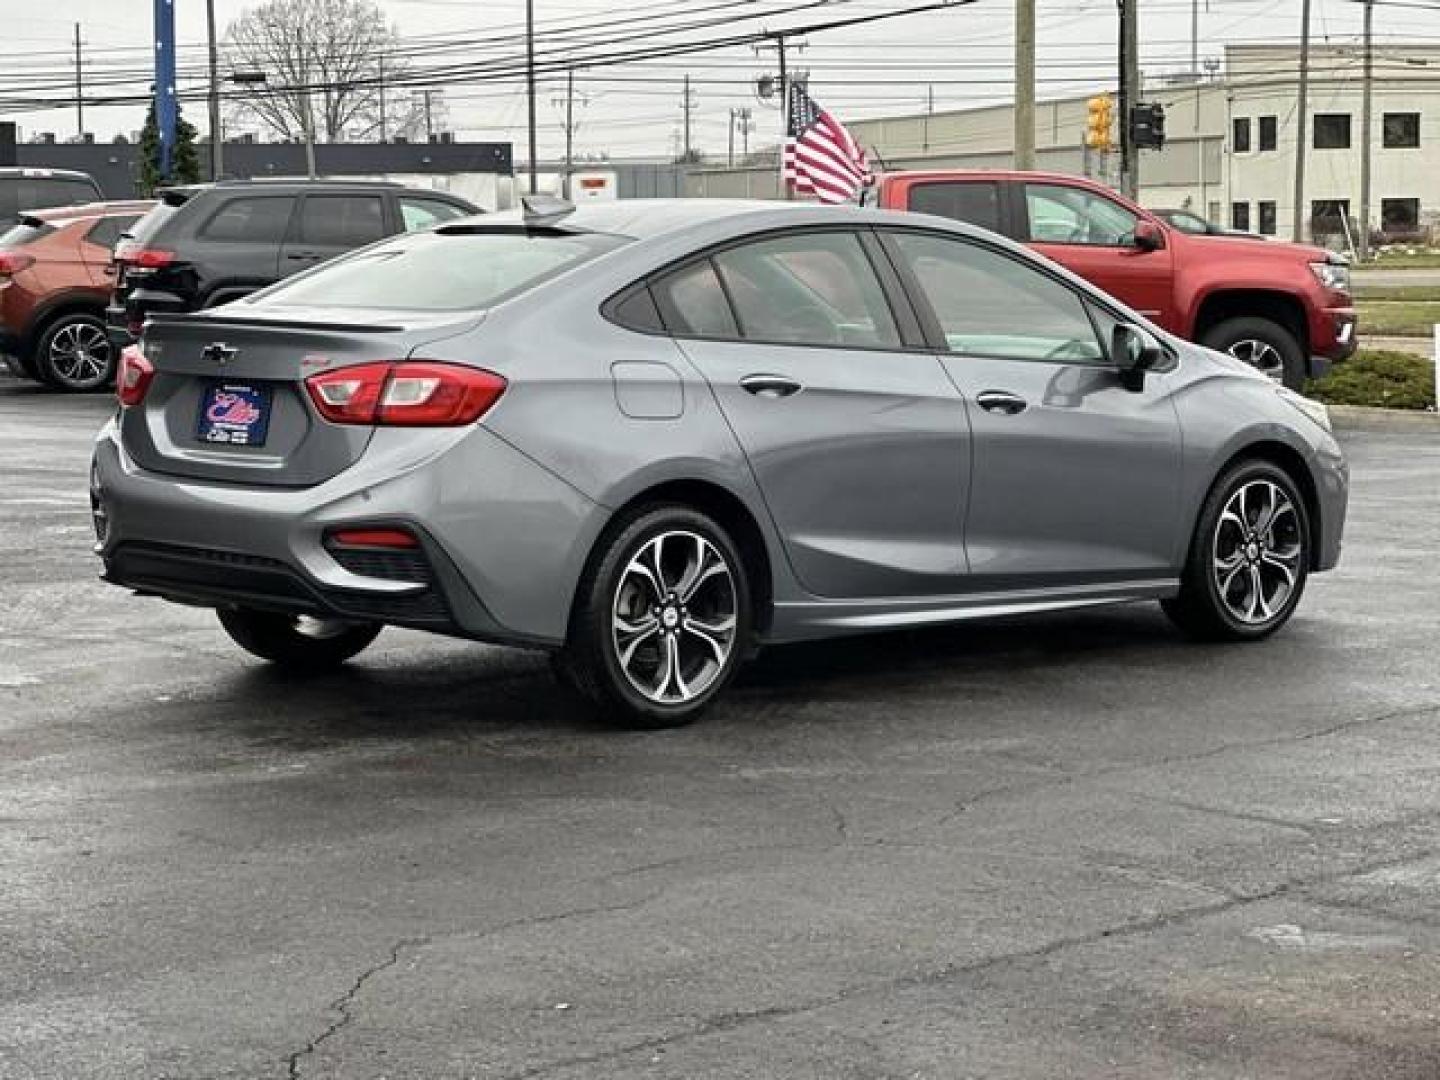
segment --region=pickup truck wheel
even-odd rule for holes
[[[1261,317],[1243,317],[1226,320],[1209,329],[1202,337],[1201,344],[1218,351],[1225,352],[1259,370],[1273,380],[1293,390],[1302,390],[1306,375],[1306,365],[1304,353],[1299,342],[1291,332],[1276,322]]]
[[[60,316],[45,329],[36,346],[34,364],[40,380],[56,389],[78,393],[104,389],[114,380],[116,365],[116,352],[108,337],[104,322],[97,316],[84,312],[74,312]]]

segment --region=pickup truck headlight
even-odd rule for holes
[[[1319,282],[1324,286],[1330,289],[1348,293],[1351,288],[1351,279],[1350,268],[1348,264],[1341,262],[1322,261],[1309,263],[1312,271]]]
[[[1280,397],[1326,431],[1332,432],[1332,424],[1326,405],[1321,402],[1309,398],[1283,387],[1277,387],[1276,390]]]

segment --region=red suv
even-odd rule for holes
[[[944,170],[887,174],[878,181],[878,202],[883,207],[928,213],[969,222],[1023,242],[1108,292],[1170,332],[1244,360],[1295,390],[1356,350],[1356,324],[1347,261],[1320,248],[1248,238],[1193,235],[1184,233],[1097,183],[1073,176],[1035,173]]]
[[[60,389],[79,392],[103,388],[113,382],[117,356],[105,333],[105,310],[113,280],[111,251],[121,234],[154,205],[150,202],[107,202],[23,213],[18,224],[0,234],[0,352],[13,357],[18,372]]]

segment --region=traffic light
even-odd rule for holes
[[[1085,135],[1086,146],[1094,150],[1107,151],[1113,148],[1112,128],[1113,124],[1113,100],[1109,94],[1102,94],[1089,98],[1087,105],[1087,123]]]
[[[1134,105],[1131,111],[1131,134],[1132,144],[1139,149],[1161,149],[1165,142],[1165,110],[1161,104],[1142,104]]]

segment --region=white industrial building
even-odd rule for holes
[[[1163,150],[1141,155],[1141,202],[1155,208],[1187,208],[1222,224],[1288,237],[1291,233],[1296,145],[1299,54],[1294,45],[1227,45],[1224,66],[1213,79],[1149,80],[1143,98],[1166,106],[1167,144]],[[1440,46],[1386,43],[1373,49],[1371,228],[1399,238],[1440,231]],[[1306,236],[1347,247],[1347,227],[1353,233],[1361,213],[1362,50],[1357,44],[1312,47],[1303,231]],[[1012,106],[849,121],[852,132],[888,168],[1009,168],[1012,160]],[[1088,96],[1043,102],[1036,108],[1037,169],[1113,179],[1118,154],[1100,155],[1083,148]],[[689,178],[688,193],[707,196],[774,196],[778,189],[774,169],[766,167],[695,171]],[[823,86],[813,93],[823,102]]]

